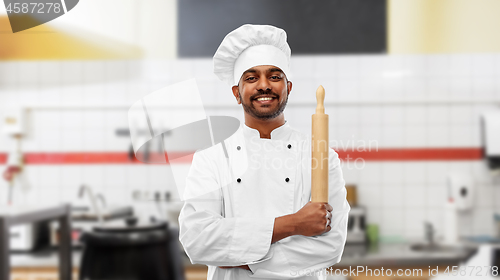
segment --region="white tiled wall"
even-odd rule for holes
[[[481,147],[479,120],[480,113],[491,110],[499,110],[500,98],[500,54],[458,54],[454,55],[405,55],[397,56],[375,55],[325,56],[305,56],[292,58],[293,86],[286,115],[291,125],[307,134],[310,130],[310,116],[314,111],[316,87],[321,83],[326,89],[327,112],[330,116],[330,139],[336,141],[339,149],[357,147],[371,141],[371,148],[438,147]],[[0,108],[19,106],[28,108],[28,134],[22,145],[25,152],[71,152],[127,151],[130,145],[129,138],[116,136],[115,129],[127,127],[127,110],[130,105],[146,94],[170,84],[196,76],[207,114],[242,117],[242,109],[236,105],[229,87],[218,81],[212,73],[212,63],[210,59],[163,61],[108,61],[0,62]],[[400,236],[408,238],[423,238],[423,221],[431,221],[442,233],[443,219],[442,210],[446,197],[446,175],[452,171],[472,175],[476,188],[476,207],[461,217],[463,235],[493,234],[492,214],[500,211],[500,183],[492,178],[483,161],[424,161],[384,162],[369,161],[357,167],[345,162],[343,167],[346,183],[358,185],[360,204],[367,206],[369,223],[379,223],[382,236]],[[106,195],[110,204],[132,204],[131,193],[135,190],[174,190],[168,167],[160,165],[115,165],[28,165],[25,171],[29,184],[22,190],[17,187],[15,200],[20,203],[76,201],[78,186],[85,184]],[[1,134],[0,139],[0,152],[8,152],[13,140]],[[7,187],[4,181],[0,179],[0,203],[4,203]],[[155,213],[154,205],[136,203],[139,209]]]

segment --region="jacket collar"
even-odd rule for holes
[[[271,139],[264,139],[267,140],[284,140],[288,139],[292,131],[287,121],[285,121],[285,124],[281,126],[276,128],[272,131],[271,132]],[[260,132],[256,129],[251,128],[247,126],[244,122],[242,122],[241,127],[243,131],[245,138],[254,138],[252,137],[260,138]]]

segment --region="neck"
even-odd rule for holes
[[[260,138],[264,138],[271,139],[271,132],[275,129],[285,124],[285,120],[283,112],[282,114],[281,114],[277,117],[273,119],[263,120],[256,119],[246,114],[245,115],[245,124],[249,127],[258,130],[260,134]]]

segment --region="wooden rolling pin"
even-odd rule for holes
[[[328,175],[329,167],[328,169],[329,149],[328,140],[329,136],[328,129],[328,116],[325,112],[324,104],[325,92],[323,87],[319,86],[316,92],[317,103],[316,112],[312,116],[312,149],[311,198],[311,202],[328,202]]]

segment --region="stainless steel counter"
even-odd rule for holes
[[[336,266],[391,266],[395,267],[399,266],[403,267],[414,266],[441,265],[455,265],[473,256],[477,251],[477,246],[473,244],[462,244],[449,250],[439,251],[417,251],[411,249],[411,244],[380,244],[379,246],[368,248],[363,245],[346,245],[342,259]]]

